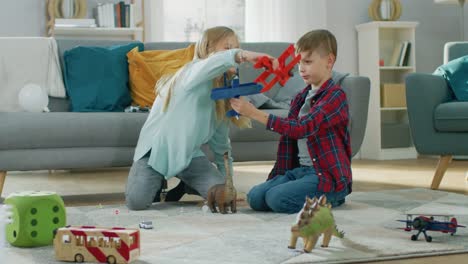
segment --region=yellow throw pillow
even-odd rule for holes
[[[187,48],[172,50],[153,50],[138,52],[138,48],[131,50],[127,55],[129,66],[129,75],[130,89],[133,105],[146,106],[151,107],[155,99],[155,84],[163,75],[175,73],[180,68],[193,59],[195,45],[191,44]]]

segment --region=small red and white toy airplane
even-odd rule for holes
[[[397,220],[397,221],[406,223],[406,228],[399,228],[409,232],[413,230],[418,231],[417,234],[413,234],[410,239],[414,241],[418,239],[419,236],[422,232],[427,242],[432,242],[432,237],[426,234],[426,231],[432,231],[436,232],[449,233],[453,236],[456,232],[458,227],[466,227],[462,225],[458,225],[456,218],[451,215],[439,215],[431,214],[433,215],[415,214],[407,214],[407,220]],[[443,221],[439,221],[435,220],[436,216],[438,218],[443,218]]]

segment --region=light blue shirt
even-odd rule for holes
[[[177,175],[187,167],[194,157],[205,156],[200,147],[207,142],[215,156],[215,162],[220,172],[225,176],[225,169],[223,155],[226,151],[231,152],[231,145],[229,137],[229,120],[220,121],[216,116],[215,103],[210,97],[214,78],[221,75],[230,68],[239,66],[235,61],[235,56],[239,49],[233,49],[225,51],[218,52],[203,60],[194,60],[185,66],[175,84],[168,107],[163,113],[164,101],[168,91],[164,89],[156,99],[149,115],[141,131],[135,152],[134,161],[138,160],[151,150],[148,164],[167,179]],[[229,155],[229,164],[232,172],[232,157]]]

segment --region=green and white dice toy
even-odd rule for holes
[[[12,216],[11,223],[7,224],[6,229],[7,240],[11,245],[19,247],[30,247],[43,246],[52,244],[54,236],[54,230],[66,226],[66,215],[64,203],[60,196],[53,192],[35,191],[27,191],[10,194],[5,200],[5,204],[11,205]]]

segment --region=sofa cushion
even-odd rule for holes
[[[84,113],[62,112],[51,112],[49,113],[0,113],[0,149],[11,149],[67,148],[72,147],[80,148],[95,147],[135,147],[139,136],[140,131],[147,117],[147,113]]]
[[[438,105],[435,110],[434,116],[436,129],[441,132],[468,132],[468,102],[450,102]]]
[[[195,45],[192,44],[185,48],[174,50],[153,50],[140,52],[136,49],[131,50],[127,55],[129,64],[130,86],[132,101],[132,105],[146,106],[151,107],[155,99],[155,84],[161,77],[167,74],[173,74],[184,65],[192,60],[194,56],[194,49]]]
[[[147,117],[147,113],[84,113],[62,112],[38,113],[28,113],[0,113],[0,150],[5,149],[24,149],[84,147],[135,147],[139,136],[140,131]],[[264,125],[257,122],[253,122],[253,128],[241,130],[231,125],[230,137],[232,142],[275,141],[279,138],[278,134],[267,130]],[[287,110],[266,110],[267,112],[284,117],[287,115]]]
[[[75,112],[123,111],[130,103],[131,99],[128,84],[128,65],[126,55],[130,50],[136,47],[143,51],[143,43],[130,43],[130,44],[108,47],[88,47],[80,46],[64,52],[64,76],[66,88],[71,101],[71,110]]]

